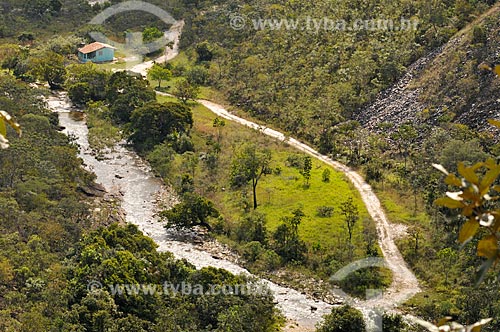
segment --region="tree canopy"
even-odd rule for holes
[[[165,218],[168,222],[166,227],[180,227],[189,228],[195,226],[201,226],[210,230],[212,229],[208,221],[210,217],[215,218],[219,216],[219,213],[214,206],[214,204],[205,198],[193,193],[185,194],[181,203],[175,206],[170,210],[162,211],[162,217]]]
[[[153,149],[155,145],[162,143],[172,134],[184,133],[189,131],[193,123],[192,114],[191,110],[182,104],[169,102],[163,104],[156,102],[150,102],[134,110],[130,118],[131,123],[129,129],[131,133],[129,139],[140,151],[147,151]]]
[[[237,151],[231,165],[231,185],[235,187],[239,187],[248,183],[251,182],[253,193],[253,206],[255,210],[257,207],[257,195],[256,191],[259,180],[264,175],[271,173],[270,165],[272,157],[270,150],[259,151],[254,144],[245,144]]]

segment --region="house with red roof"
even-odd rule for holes
[[[116,48],[110,45],[98,42],[95,42],[90,44],[86,45],[78,50],[78,57],[81,62],[85,63],[89,61],[96,63],[99,63],[113,61]]]

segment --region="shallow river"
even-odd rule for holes
[[[97,182],[103,185],[109,192],[121,192],[123,196],[123,207],[126,213],[127,221],[136,225],[159,245],[159,250],[172,252],[179,259],[184,258],[198,268],[210,266],[225,269],[235,274],[251,275],[247,270],[227,260],[214,258],[211,254],[198,249],[192,244],[173,240],[172,235],[155,216],[157,200],[157,195],[168,190],[160,179],[154,176],[147,164],[132,151],[121,145],[117,145],[113,152],[106,153],[103,160],[98,160],[92,155],[88,142],[88,131],[85,121],[79,116],[75,116],[74,109],[66,94],[62,93],[56,93],[47,100],[51,110],[58,113],[60,123],[66,134],[74,136],[80,148],[80,156],[84,161],[85,167],[97,175]],[[273,293],[279,308],[287,319],[294,321],[301,327],[308,329],[313,328],[316,323],[320,321],[322,316],[330,312],[331,305],[323,302],[314,300],[295,290],[277,285],[265,279],[260,279]]]

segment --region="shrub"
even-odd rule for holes
[[[366,167],[366,181],[370,182],[372,181],[379,182],[382,178],[383,174],[381,170],[381,165],[377,163],[372,163],[371,161]]]
[[[330,314],[325,316],[323,324],[317,328],[317,332],[361,332],[365,331],[365,323],[361,312],[347,305],[342,306],[333,308]]]
[[[263,269],[268,270],[266,271],[271,271],[275,270],[281,266],[281,259],[280,257],[275,251],[271,250],[265,250],[262,254],[257,261],[257,264],[261,265]]]
[[[484,44],[487,40],[487,36],[486,32],[484,28],[480,26],[474,26],[472,35],[473,35],[472,39],[472,43],[475,44]]]
[[[390,278],[386,269],[382,268],[374,267],[364,268],[353,272],[349,274],[346,278],[339,282],[339,285],[344,291],[352,296],[355,296],[364,299],[367,295],[367,290],[373,290],[384,289],[389,286],[390,282]]]
[[[323,171],[322,176],[322,181],[326,183],[330,182],[330,177],[331,173],[330,169],[327,168]]]
[[[326,218],[332,216],[334,212],[334,207],[328,206],[319,206],[317,209],[317,216]]]
[[[248,261],[254,263],[252,262],[258,261],[257,260],[264,250],[261,243],[257,241],[253,241],[244,245],[243,250],[242,256]]]
[[[387,313],[383,315],[382,319],[382,323],[383,331],[386,332],[400,332],[407,331],[408,327],[408,326],[404,321],[402,316],[397,314],[389,314]]]
[[[208,82],[209,77],[209,73],[207,69],[201,66],[195,66],[187,71],[186,75],[187,79],[191,84],[196,85],[206,85]]]
[[[289,167],[299,168],[302,167],[303,159],[301,155],[297,154],[292,154],[288,156],[286,160],[286,165]]]
[[[172,162],[174,159],[175,153],[169,145],[165,144],[161,144],[154,147],[152,152],[147,155],[147,159],[151,165],[159,174],[163,178],[169,178],[172,167]]]
[[[236,237],[239,242],[248,242],[257,241],[263,244],[266,242],[266,216],[263,214],[255,212],[245,217],[240,223],[236,231]]]

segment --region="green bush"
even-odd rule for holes
[[[334,212],[334,207],[328,206],[319,206],[317,209],[317,216],[326,218],[328,217],[332,217],[332,216]]]
[[[472,43],[475,44],[484,44],[487,40],[487,35],[485,30],[484,27],[480,26],[474,26],[473,29]]]
[[[243,247],[243,252],[242,256],[248,261],[253,263],[254,262],[260,257],[264,250],[261,243],[257,241],[253,241],[248,243]]]
[[[260,265],[264,270],[271,271],[275,270],[281,266],[282,262],[281,258],[280,257],[275,251],[271,250],[265,250],[259,258],[256,263]]]
[[[206,85],[208,82],[209,77],[209,73],[207,69],[205,67],[199,66],[195,66],[187,71],[186,74],[187,79],[191,84],[196,85]]]
[[[237,241],[242,242],[248,242],[257,241],[263,244],[267,243],[266,242],[266,232],[267,234],[266,225],[266,216],[260,213],[255,212],[251,214],[244,217],[241,221],[235,232]]]
[[[326,183],[330,182],[330,177],[331,173],[330,169],[326,168],[322,173],[322,181]]]
[[[317,327],[317,332],[361,332],[365,331],[365,324],[362,313],[355,309],[347,305],[342,306],[333,308],[331,314],[324,316],[324,323]]]

